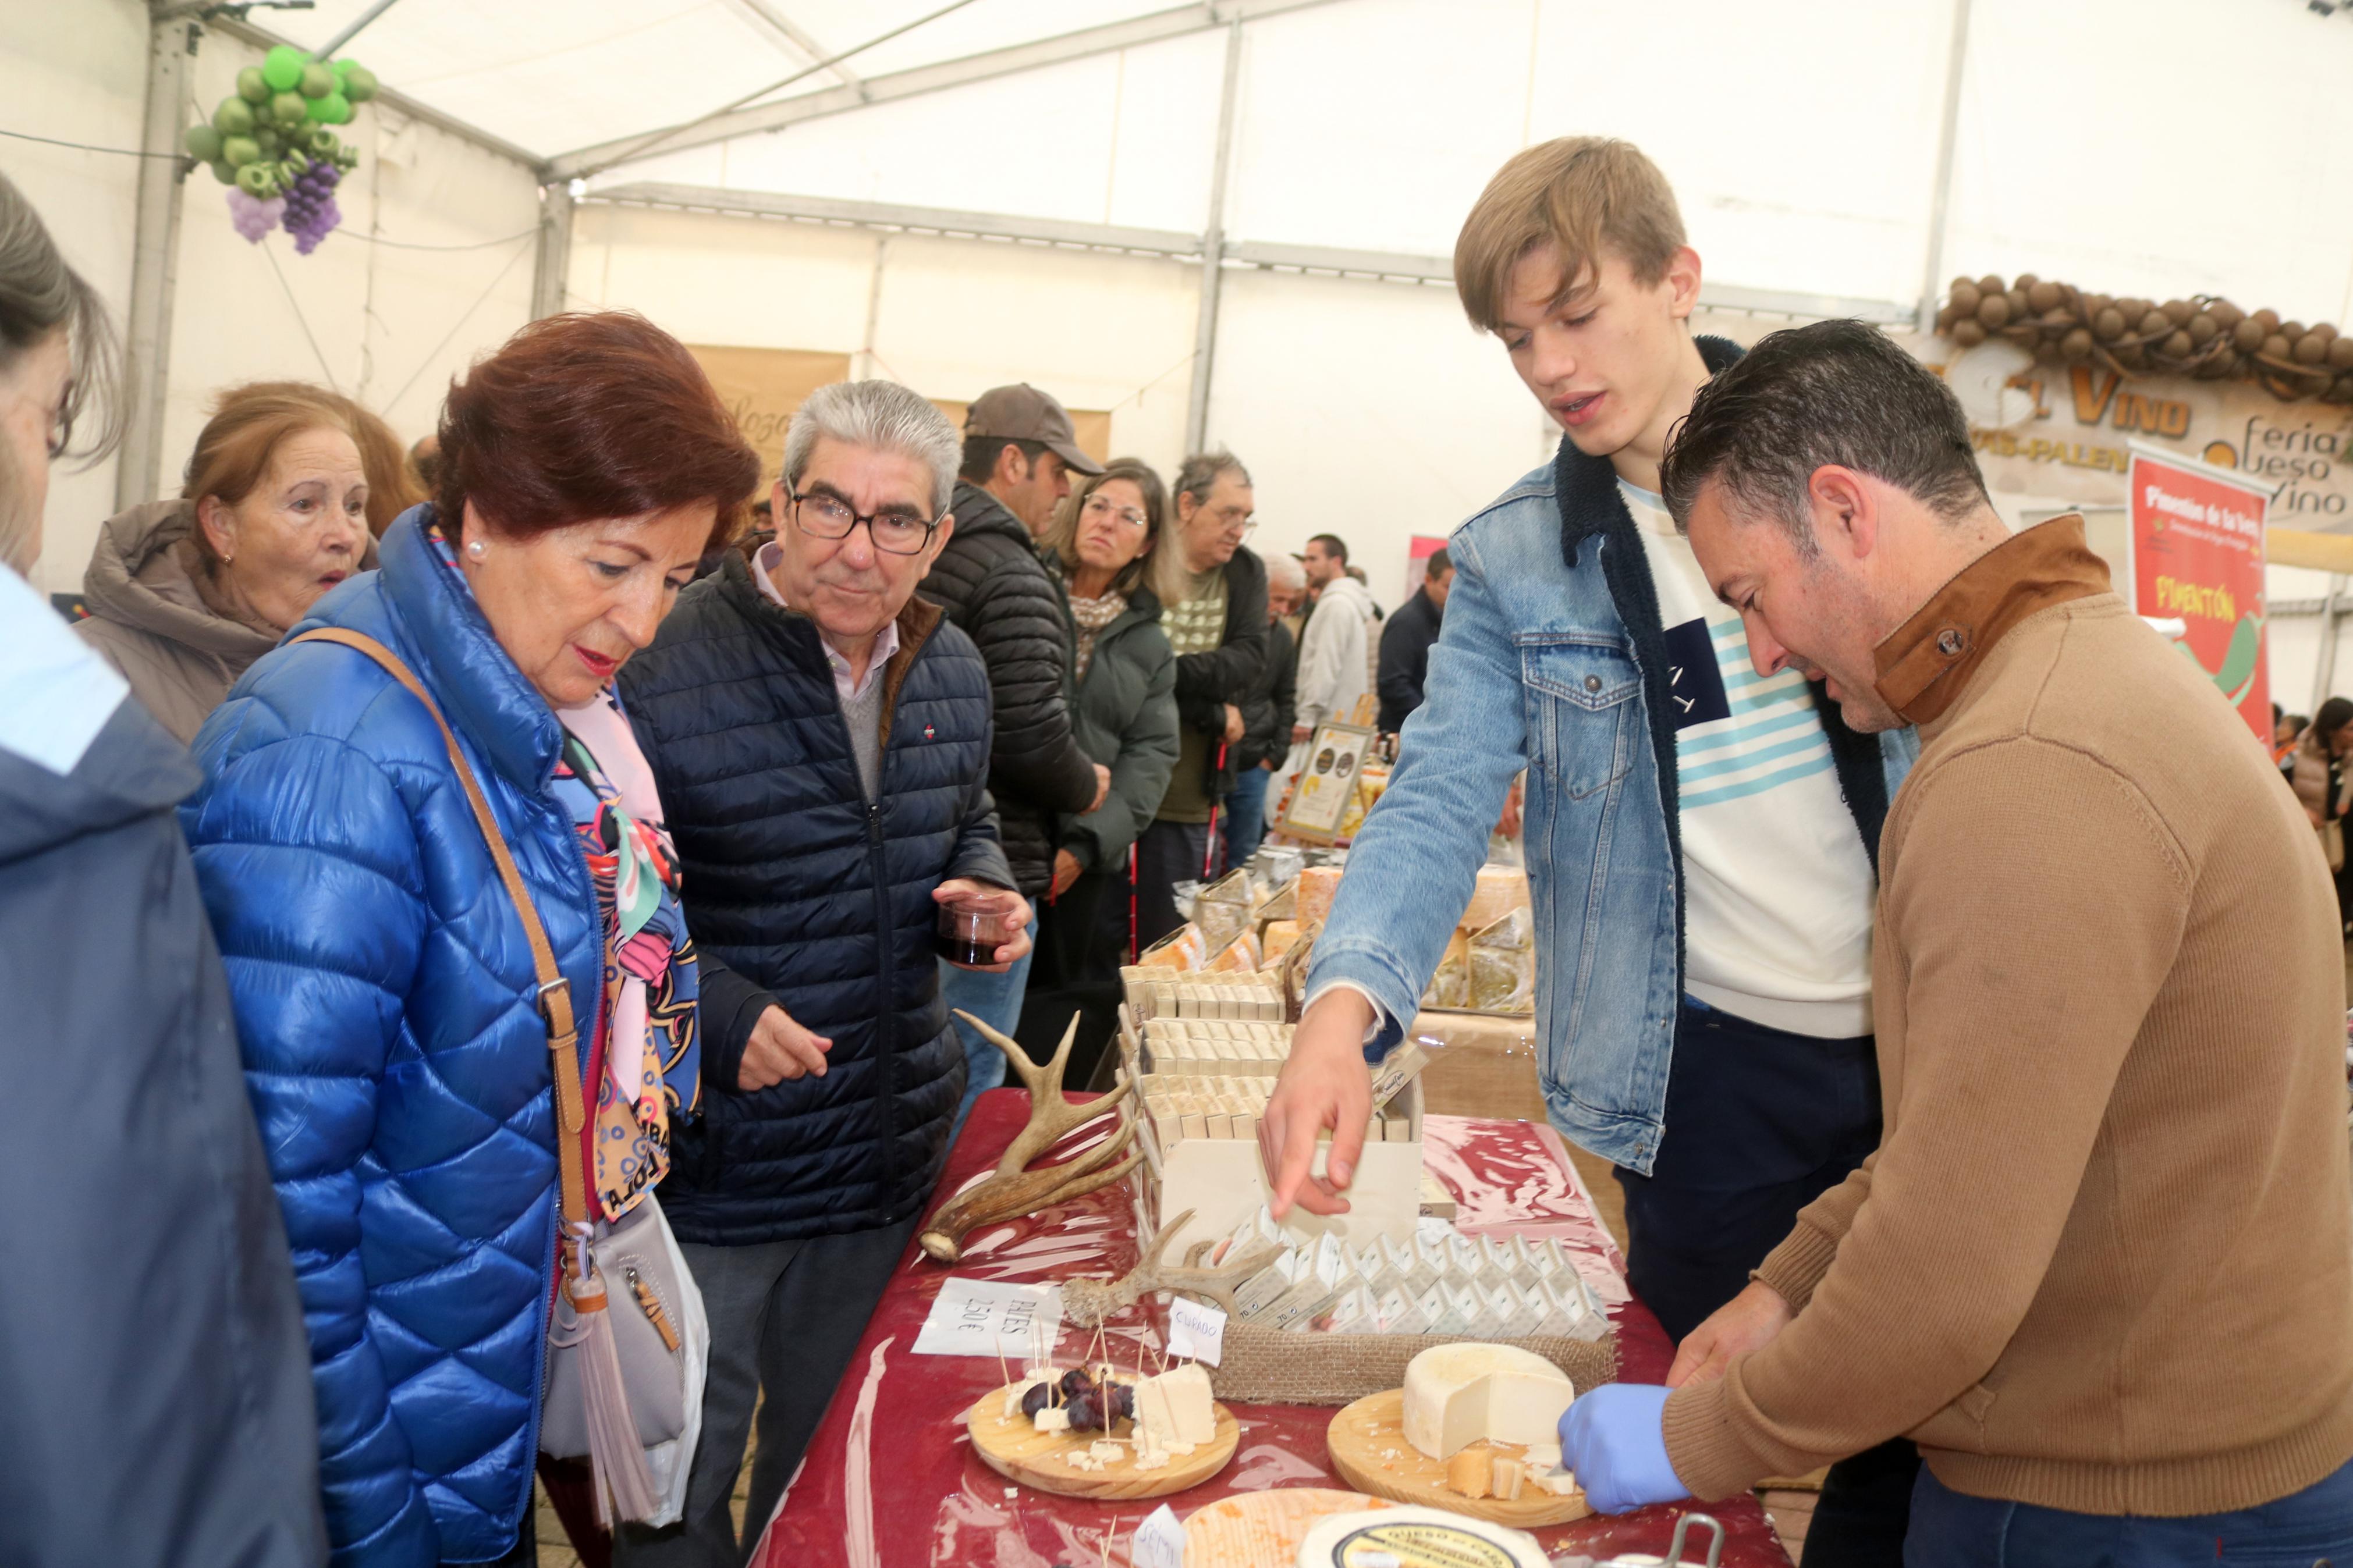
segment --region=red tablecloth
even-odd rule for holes
[[[1109,1504],[1016,1489],[972,1455],[961,1413],[1002,1379],[992,1360],[910,1353],[940,1285],[952,1272],[909,1248],[753,1562],[755,1568],[911,1568],[951,1564],[991,1568],[1086,1568],[1102,1561],[1105,1531],[1115,1532],[1109,1561],[1127,1564],[1126,1535],[1163,1500],[1181,1517],[1226,1495],[1287,1486],[1345,1487],[1327,1465],[1324,1436],[1334,1410],[1311,1406],[1236,1405],[1243,1435],[1234,1460],[1209,1482],[1168,1499]],[[1580,1266],[1611,1295],[1623,1378],[1660,1381],[1669,1366],[1672,1348],[1651,1311],[1625,1297],[1618,1258],[1549,1129],[1530,1123],[1429,1117],[1426,1162],[1462,1201],[1456,1223],[1468,1230],[1524,1229],[1559,1237],[1586,1253]],[[1127,1182],[974,1237],[956,1271],[979,1280],[1028,1282],[1124,1273],[1137,1258],[1133,1192]],[[1026,1093],[997,1089],[981,1097],[945,1168],[940,1197],[991,1167],[1027,1118]],[[1537,1532],[1551,1552],[1664,1552],[1681,1507],[1669,1505]],[[1788,1561],[1757,1500],[1745,1495],[1707,1508],[1727,1528],[1727,1568],[1788,1568]],[[1141,1312],[1132,1311],[1110,1330],[1112,1359],[1126,1365],[1158,1337]],[[1072,1364],[1086,1354],[1088,1336],[1066,1327],[1057,1358]]]

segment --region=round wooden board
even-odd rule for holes
[[[1284,1488],[1229,1497],[1198,1509],[1185,1521],[1185,1568],[1291,1568],[1310,1529],[1322,1518],[1390,1506],[1385,1500],[1353,1492],[1314,1488]]]
[[[1467,1498],[1445,1486],[1445,1465],[1421,1453],[1406,1439],[1402,1420],[1403,1392],[1400,1388],[1364,1397],[1338,1412],[1326,1433],[1331,1459],[1341,1478],[1362,1491],[1398,1501],[1451,1510],[1527,1531],[1572,1521],[1592,1513],[1580,1490],[1561,1497],[1529,1487],[1517,1500]],[[1499,1452],[1519,1453],[1519,1445],[1495,1445]]]
[[[966,1412],[965,1420],[976,1454],[989,1467],[1017,1483],[1058,1495],[1110,1500],[1155,1498],[1185,1490],[1214,1477],[1231,1458],[1239,1444],[1240,1424],[1224,1404],[1213,1405],[1218,1425],[1214,1440],[1188,1455],[1172,1456],[1164,1468],[1139,1471],[1134,1468],[1133,1450],[1094,1470],[1076,1469],[1063,1462],[1063,1456],[1106,1438],[1103,1433],[1040,1433],[1018,1411],[1008,1420],[1003,1414],[1005,1390],[1001,1387],[984,1395]],[[1124,1430],[1116,1438],[1125,1449]],[[1132,1423],[1122,1421],[1118,1426],[1132,1429]]]

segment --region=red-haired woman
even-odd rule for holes
[[[373,489],[360,441],[367,414],[327,388],[284,382],[248,384],[222,393],[196,441],[181,498],[132,506],[104,525],[85,574],[85,596],[92,616],[77,629],[128,681],[135,697],[177,740],[187,743],[239,677],[332,586],[375,563],[368,514]]]
[[[532,1560],[531,1500],[558,1227],[557,1125],[534,959],[430,712],[366,656],[332,643],[290,641],[250,668],[196,738],[206,783],[182,810],[234,995],[248,1077],[292,1245],[311,1340],[327,1523],[338,1563],[413,1565]],[[614,672],[649,640],[704,550],[738,527],[759,467],[697,364],[675,340],[632,314],[553,317],[529,325],[448,393],[436,496],[386,532],[380,571],[322,602],[294,633],[332,626],[375,638],[412,669],[454,731],[536,906],[578,1022],[587,1185],[595,1219],[615,1221],[638,1205],[667,1169],[670,1120],[696,1105],[695,963],[678,904],[676,861],[649,773],[612,692]]]

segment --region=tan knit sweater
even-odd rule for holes
[[[1924,752],[1890,811],[1883,840],[1873,984],[1885,1135],[1863,1170],[1812,1205],[1759,1272],[1799,1312],[1771,1344],[1670,1399],[1664,1426],[1673,1468],[1698,1497],[1717,1497],[1909,1434],[1937,1479],[1957,1491],[2080,1511],[2176,1516],[2248,1508],[2306,1488],[2353,1457],[2353,1176],[2348,1160],[2343,963],[2335,899],[2306,816],[2263,749],[2200,670],[2126,610],[2072,517],[2020,534],[1965,571],[1879,649],[1880,693],[1920,728]]]

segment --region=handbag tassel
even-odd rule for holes
[[[622,1378],[603,1279],[591,1271],[585,1245],[581,1247],[582,1271],[566,1279],[578,1326],[578,1362],[598,1521],[608,1531],[617,1521],[638,1521],[654,1516],[660,1505],[637,1433]]]

